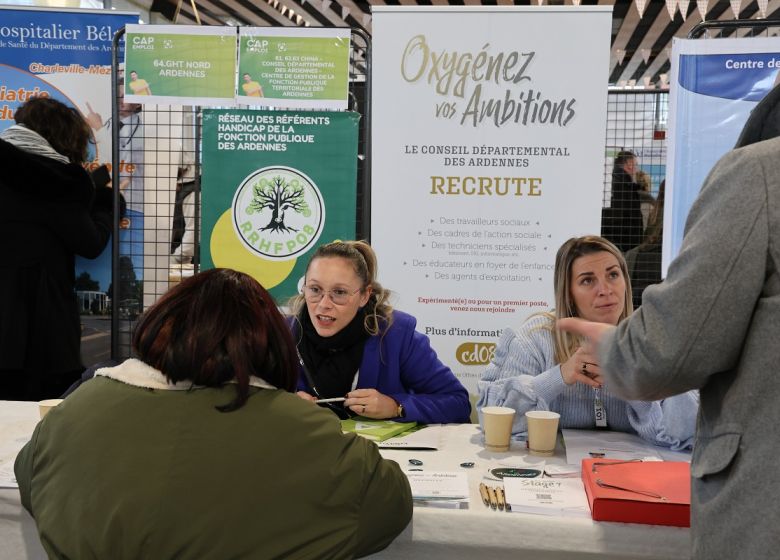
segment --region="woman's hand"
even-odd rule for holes
[[[317,399],[313,396],[304,391],[299,391],[295,394],[299,397],[304,400],[310,401],[311,402],[315,402]]]
[[[357,389],[348,393],[344,405],[355,413],[365,417],[377,419],[386,419],[395,417],[398,410],[398,403],[392,398],[379,392],[375,389]]]
[[[582,348],[578,348],[574,354],[565,362],[561,364],[561,373],[563,380],[566,385],[572,385],[575,383],[582,383],[589,386],[598,388],[602,385],[601,370],[599,366],[596,362],[596,357],[591,354]]]

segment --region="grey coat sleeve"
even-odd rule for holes
[[[602,341],[600,355],[606,371],[605,375],[613,391],[626,398],[646,400],[660,399],[705,385],[710,377],[734,367],[740,356],[755,307],[762,291],[768,264],[769,227],[767,205],[767,181],[770,162],[778,153],[764,154],[768,149],[776,152],[777,143],[768,146],[736,150],[724,156],[712,170],[690,212],[680,254],[671,264],[665,282],[645,289],[641,308]]]

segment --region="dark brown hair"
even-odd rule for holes
[[[224,412],[239,409],[248,399],[250,376],[256,376],[281,389],[291,392],[296,389],[298,372],[295,348],[289,329],[268,292],[249,275],[229,269],[212,269],[186,279],[170,290],[140,318],[133,337],[133,346],[141,360],[160,371],[172,382],[191,380],[195,385],[218,387],[235,380],[238,395],[234,401],[216,408]]]
[[[78,111],[54,99],[46,97],[32,97],[17,109],[14,115],[14,121],[37,133],[45,139],[55,151],[68,158],[71,163],[82,164],[87,160],[87,148],[91,133],[89,126]]]
[[[636,154],[628,150],[620,150],[617,154],[614,160],[613,169],[613,173],[623,170],[623,166],[631,160],[636,158]]]

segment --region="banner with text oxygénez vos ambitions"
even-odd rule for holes
[[[374,6],[372,64],[372,244],[378,253],[380,282],[398,295],[396,306],[418,317],[418,329],[428,335],[439,356],[473,393],[478,379],[490,361],[502,328],[519,327],[531,313],[553,308],[553,267],[557,248],[572,235],[599,234],[603,183],[611,7],[573,6],[415,8]]]
[[[285,111],[222,109],[205,109],[203,113],[203,151],[201,252],[203,268],[227,267],[242,271],[254,277],[283,305],[290,297],[299,292],[310,254],[317,246],[339,239],[353,239],[356,231],[356,200],[357,150],[359,115],[351,112]]]

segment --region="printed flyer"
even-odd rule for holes
[[[429,336],[438,354],[473,394],[504,327],[520,327],[530,314],[553,308],[553,270],[556,251],[568,237],[599,233],[603,184],[611,8],[602,6],[405,8],[375,6],[373,19],[372,194],[371,241],[379,257],[380,282],[397,294],[395,306],[416,316],[419,330]]]
[[[261,28],[239,27],[239,74],[237,100],[243,104],[288,108],[309,108],[339,110],[347,110],[350,29],[278,28],[265,27]]]
[[[356,227],[356,193],[358,113],[309,111],[299,112],[230,109],[224,110],[208,109],[203,112],[202,238],[201,251],[203,268],[228,267],[248,273],[256,279],[283,305],[300,289],[308,260],[308,254],[319,245],[338,239],[354,239]]]
[[[154,25],[133,25],[127,27],[125,41],[125,67],[127,75],[124,86],[124,95],[128,102],[146,104],[155,103],[208,106],[230,106],[235,103],[234,94],[236,66],[236,31],[234,27]]]
[[[712,167],[725,153],[733,148],[750,112],[780,79],[780,37],[753,37],[726,40],[714,39],[675,39],[673,43],[669,120],[669,153],[667,163],[666,201],[664,212],[663,275],[680,249],[688,213]]]

